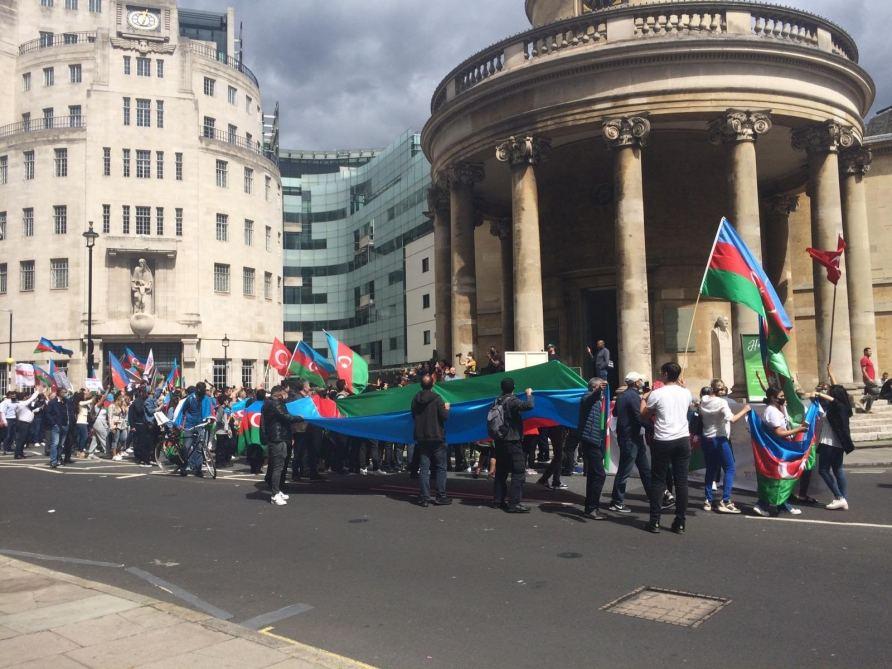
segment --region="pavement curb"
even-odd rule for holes
[[[321,669],[376,669],[374,666],[286,638],[254,631],[240,625],[219,619],[207,614],[108,585],[39,566],[0,554],[0,566],[4,566],[67,583],[89,590],[127,600],[139,605],[152,608],[215,632],[219,632],[275,650],[287,656]]]

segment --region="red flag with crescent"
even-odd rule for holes
[[[289,366],[291,361],[292,355],[288,348],[277,338],[275,337],[269,358],[269,366],[277,371],[283,377],[288,375]]]

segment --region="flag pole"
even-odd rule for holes
[[[834,284],[833,300],[832,303],[831,324],[830,337],[828,353],[828,366],[830,366],[832,359],[835,324],[836,308],[837,298],[838,282]]]
[[[698,295],[695,303],[688,335],[684,351],[684,358],[682,368],[682,378],[687,367],[690,343],[693,333],[694,326],[696,321],[696,316],[702,296],[703,285],[708,274],[711,258],[712,258],[720,236],[723,225],[727,219],[723,217],[718,228],[708,256],[707,262],[701,280],[698,290]]]

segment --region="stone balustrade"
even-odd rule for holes
[[[586,49],[597,49],[634,41],[666,39],[750,39],[758,42],[771,41],[819,50],[858,63],[858,50],[852,38],[843,30],[829,21],[809,12],[745,0],[668,0],[647,5],[616,5],[584,13],[580,16],[562,20],[508,38],[476,54],[454,69],[438,86],[432,100],[432,113],[484,82],[520,68],[537,64],[545,58]]]

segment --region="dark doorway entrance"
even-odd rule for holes
[[[618,385],[618,370],[616,366],[618,337],[616,289],[586,290],[583,295],[585,309],[585,325],[583,346],[590,346],[594,353],[596,349],[595,344],[600,339],[604,340],[615,366],[610,371],[608,380],[612,389],[616,389]],[[587,379],[594,375],[594,363],[588,359],[585,369]]]
[[[124,365],[128,366],[124,351],[128,348],[143,361],[147,358],[150,348],[152,351],[155,364],[159,374],[165,378],[172,368],[175,359],[179,365],[182,373],[182,343],[178,342],[132,343],[103,343],[103,359],[104,363],[103,378],[107,380],[111,376],[109,357],[109,351],[120,359]]]

